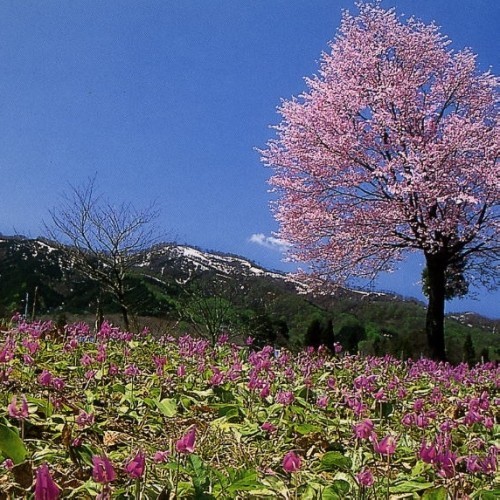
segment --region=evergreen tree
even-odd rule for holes
[[[489,354],[489,349],[486,347],[482,349],[480,353],[480,358],[483,363],[486,363],[490,361]]]
[[[304,344],[305,346],[310,347],[318,348],[322,343],[323,331],[320,319],[315,318],[310,323],[305,335]]]
[[[322,323],[321,328],[321,344],[324,345],[333,351],[334,347],[333,347],[335,340],[333,325],[333,322],[330,318]]]
[[[468,363],[470,365],[474,364],[476,356],[474,345],[470,334],[468,334],[464,342],[463,349],[463,353],[464,361]]]

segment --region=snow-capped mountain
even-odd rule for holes
[[[221,276],[267,277],[277,279],[285,279],[285,275],[277,272],[271,272],[244,258],[227,254],[203,251],[195,247],[170,243],[156,246],[144,254],[138,264],[139,267],[149,269],[162,276],[169,274],[182,275],[178,277],[188,278],[195,273],[206,272],[211,272]]]
[[[380,302],[402,303],[407,301],[396,295],[356,290],[341,289],[333,296],[312,297],[305,286],[292,280],[286,274],[268,270],[243,257],[211,251],[205,251],[185,244],[165,243],[153,247],[137,256],[134,278],[137,282],[134,287],[141,290],[141,297],[172,297],[193,280],[203,276],[211,280],[223,279],[255,287],[255,293],[258,297],[263,293],[297,295],[302,295],[304,300],[329,311],[337,301],[348,301],[350,310],[360,311],[361,304]],[[74,267],[70,248],[44,239],[30,239],[20,236],[0,236],[0,315],[22,308],[26,294],[36,295],[42,309],[48,313],[64,309],[72,310],[77,313],[82,310],[91,310],[99,287]],[[478,324],[490,331],[498,331],[498,322],[470,314],[464,314],[453,319],[463,324]],[[417,302],[415,307],[423,311],[425,305]]]
[[[12,237],[0,236],[0,309],[21,309],[26,294],[37,294],[37,298],[47,312],[63,307],[72,309],[89,308],[98,293],[98,287],[79,269],[75,268],[71,248],[43,239],[30,239],[18,236]],[[269,271],[242,257],[214,252],[206,252],[192,246],[166,243],[154,247],[137,255],[134,260],[135,270],[133,279],[138,282],[133,288],[143,288],[143,294],[151,293],[151,287],[157,287],[160,295],[168,296],[172,294],[172,287],[183,287],[194,279],[202,276],[238,282],[250,279],[263,280],[276,283],[276,286],[294,293],[296,287],[288,282],[285,274]]]

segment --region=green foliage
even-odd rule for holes
[[[335,341],[333,322],[331,319],[322,318],[319,315],[313,318],[307,329],[304,340],[304,345],[316,348],[320,347],[322,345],[327,347],[331,350],[333,350],[333,345]]]
[[[4,421],[0,421],[0,451],[5,458],[9,458],[16,464],[23,462],[28,453],[23,441],[20,437],[16,429],[11,426],[5,419],[1,419]]]
[[[338,342],[343,346],[345,350],[351,353],[357,352],[358,348],[358,344],[366,338],[366,334],[364,326],[357,320],[347,319],[340,323],[338,331],[335,336]]]
[[[309,346],[317,348],[322,344],[322,328],[321,321],[316,318],[311,321],[308,327],[305,335],[304,344],[305,346]]]
[[[476,355],[474,346],[470,332],[466,337],[463,347],[464,357],[464,361],[470,365],[468,366],[471,366],[475,363]]]
[[[352,460],[347,456],[337,451],[329,451],[322,456],[320,464],[320,469],[325,471],[346,470],[350,470],[352,467]]]

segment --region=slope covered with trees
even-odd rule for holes
[[[144,253],[127,275],[128,296],[133,328],[138,330],[148,323],[162,331],[189,332],[214,340],[222,330],[238,341],[252,335],[259,346],[268,343],[297,347],[307,344],[315,346],[325,342],[331,347],[334,341],[341,343],[346,351],[370,354],[390,353],[399,358],[416,357],[427,353],[423,324],[426,309],[422,303],[388,294],[368,293],[340,288],[335,295],[310,295],[278,273],[267,271],[240,257],[205,252],[185,245],[168,244],[154,247]],[[50,317],[61,321],[83,319],[94,323],[99,308],[105,318],[119,324],[121,320],[121,311],[112,294],[102,293],[99,307],[97,301],[99,287],[72,265],[72,252],[46,241],[4,237],[0,242],[0,316],[9,319],[15,310],[33,318]],[[477,361],[486,354],[492,359],[498,359],[500,322],[479,317],[448,317],[445,324],[449,359],[456,362],[464,360],[464,342],[470,333]]]

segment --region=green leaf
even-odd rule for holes
[[[215,393],[214,392],[212,388],[202,391],[203,390],[194,390],[190,391],[190,394],[193,394],[197,396],[201,399],[205,399],[213,395]]]
[[[169,418],[170,418],[176,415],[177,411],[177,405],[175,400],[168,398],[166,398],[160,401],[156,401],[156,405],[161,414]]]
[[[310,484],[302,485],[299,489],[299,498],[302,500],[315,500],[319,498],[318,488],[318,485],[321,491],[322,487],[322,486],[316,483],[314,484]]]
[[[156,400],[155,400],[151,398],[147,397],[142,400],[146,406],[147,406],[150,408],[155,408],[156,406]]]
[[[247,422],[239,427],[239,431],[242,436],[251,436],[259,432],[259,426],[255,423]]]
[[[16,464],[23,462],[28,454],[28,452],[24,444],[17,431],[10,427],[0,422],[0,450],[2,451],[2,455],[8,457]]]
[[[347,498],[347,494],[349,493],[350,487],[349,483],[347,481],[340,479],[336,480],[330,485],[323,489],[321,496],[322,500],[341,500]]]
[[[95,400],[96,396],[92,390],[88,389],[84,391],[85,397],[86,395],[86,400],[88,404],[92,404]]]
[[[301,406],[296,405],[298,404],[293,404],[288,407],[291,412],[295,415],[299,415],[301,416],[305,414],[305,409]],[[301,401],[296,399],[295,401]]]
[[[320,432],[322,430],[319,426],[311,424],[305,423],[301,423],[303,424],[295,424],[293,428],[295,429],[293,430],[299,434],[304,435],[305,435],[316,432]]]
[[[254,470],[247,470],[238,474],[237,478],[228,486],[227,491],[229,493],[239,491],[250,491],[262,488],[263,484],[258,481],[258,473]]]
[[[409,480],[389,488],[390,492],[395,493],[408,493],[415,492],[428,489],[432,487],[435,484],[431,482],[424,482],[413,480]]]
[[[117,383],[112,386],[113,393],[114,392],[125,394],[125,387],[123,384]]]
[[[43,413],[46,418],[50,418],[52,416],[53,412],[53,406],[51,402],[46,399],[35,398],[28,395],[27,394],[26,398],[28,402],[36,406],[37,408],[36,412],[40,411]]]
[[[428,467],[426,463],[421,460],[418,460],[412,469],[411,474],[412,477],[420,476]]]
[[[196,497],[199,498],[199,495],[203,495],[206,491],[208,489],[209,483],[208,471],[206,466],[198,455],[191,454],[189,457],[189,461],[192,467],[194,473],[193,478],[193,485],[195,489]]]
[[[337,451],[331,451],[326,453],[325,453],[321,459],[321,463],[320,464],[321,470],[328,471],[333,471],[338,469],[345,470],[350,470],[352,466],[352,460],[341,453]]]
[[[481,490],[474,493],[471,497],[472,498],[477,498],[481,500],[497,500],[500,496],[500,489],[497,489],[493,490]]]
[[[441,487],[429,489],[425,491],[424,492],[421,498],[423,500],[447,500],[447,492],[445,487],[443,486],[439,486]]]
[[[229,404],[223,404],[218,407],[218,413],[219,417],[225,417],[228,421],[233,418],[235,418],[239,416],[239,408],[237,405]]]
[[[235,398],[233,393],[231,390],[227,390],[219,386],[215,386],[213,390],[214,394],[219,398],[221,402],[226,403],[231,403],[235,401]]]
[[[88,466],[92,466],[92,459],[93,455],[97,454],[97,451],[93,449],[89,446],[85,444],[81,445],[72,449],[76,457]]]

